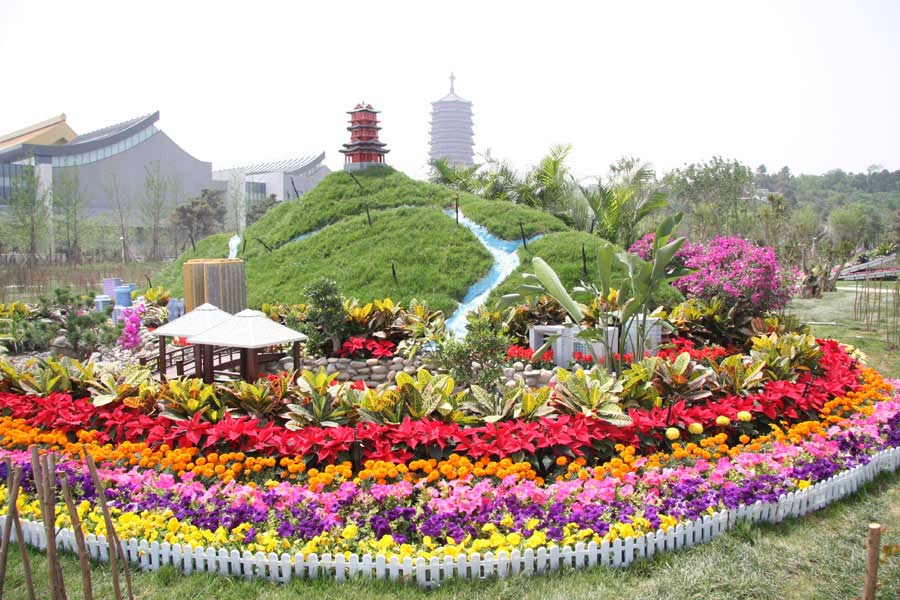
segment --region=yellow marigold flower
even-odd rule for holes
[[[703,433],[703,426],[697,422],[692,422],[688,427],[689,432],[694,435],[699,435]]]

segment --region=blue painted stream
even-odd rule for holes
[[[460,305],[447,321],[447,328],[454,337],[460,338],[465,337],[469,313],[484,304],[491,292],[498,286],[519,266],[520,262],[517,252],[518,248],[522,246],[522,240],[512,241],[500,239],[489,232],[486,227],[482,226],[460,213],[459,222],[473,232],[478,239],[490,253],[494,261],[488,274],[470,287]],[[455,219],[455,211],[445,208],[444,213]],[[527,240],[529,243],[543,236],[537,235]]]

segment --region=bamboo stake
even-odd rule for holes
[[[34,470],[34,479],[39,494],[42,520],[44,525],[46,540],[47,566],[51,596],[52,600],[66,600],[65,588],[58,557],[55,534],[55,477],[54,473],[55,463],[52,456],[40,455],[37,448],[32,445],[32,466]]]
[[[57,548],[55,523],[56,519],[56,454],[49,454],[44,456],[45,462],[45,466],[44,470],[46,479],[47,501],[51,509],[50,515],[52,519],[51,524],[53,554],[54,554],[55,571],[57,578],[57,589],[59,590],[61,599],[66,600],[67,595],[62,567],[59,558],[59,553]]]
[[[79,521],[77,510],[68,483],[67,477],[65,475],[60,478],[60,483],[63,495],[69,514],[73,529],[76,542],[79,561],[81,569],[83,593],[85,600],[93,600],[90,567],[88,560],[88,554],[80,520]]]
[[[112,572],[114,593],[117,600],[121,600],[122,596],[118,568],[119,557],[122,556],[123,570],[125,574],[129,600],[133,600],[130,572],[128,567],[127,558],[121,554],[121,547],[115,531],[105,497],[105,491],[92,456],[86,452],[86,462],[96,489],[99,503],[103,514],[107,532],[107,539],[109,546],[110,567]]]
[[[10,459],[6,457],[5,461],[7,466],[8,473],[12,473],[15,483],[15,497],[11,493],[10,506],[7,517],[13,524],[16,533],[17,543],[22,559],[24,576],[28,593],[29,600],[36,600],[32,573],[28,551],[25,544],[24,538],[24,534],[19,517],[16,503],[17,501],[23,475],[21,467],[17,465],[13,468]],[[2,597],[2,587],[0,587],[0,597]]]
[[[879,523],[870,523],[868,531],[866,570],[863,600],[875,600],[880,553],[880,542],[882,527]]]
[[[51,534],[50,530],[55,524],[48,521],[50,509],[47,505],[45,489],[45,483],[43,466],[37,446],[30,446],[31,460],[33,473],[33,477],[47,544],[47,558],[48,580],[49,591],[51,600],[59,600],[59,595],[57,587],[57,581],[51,546]]]
[[[4,588],[13,523],[13,518],[14,508],[18,497],[19,487],[19,478],[11,470],[8,457],[5,461],[7,469],[7,486],[9,493],[9,507],[0,544],[0,598],[2,598]]]

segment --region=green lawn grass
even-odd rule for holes
[[[341,584],[325,580],[310,581],[294,580],[285,586],[203,575],[184,576],[171,567],[156,573],[136,573],[135,584],[138,599],[211,598],[226,600],[325,598],[348,600],[368,598],[431,598],[443,600],[458,598],[507,598],[511,600],[601,598],[756,600],[773,598],[789,600],[834,600],[861,597],[865,563],[865,541],[869,522],[880,522],[887,527],[883,544],[900,544],[900,474],[884,474],[853,495],[818,512],[776,525],[740,526],[709,543],[678,552],[664,554],[622,570],[598,568],[574,572],[565,571],[539,576],[477,581],[448,581],[434,591],[421,590],[413,584],[398,584],[360,579]],[[796,300],[792,306],[793,313],[807,321],[836,321],[835,336],[870,353],[871,363],[883,366],[885,374],[899,376],[897,358],[886,354],[877,340],[852,328],[846,293],[836,292],[817,300]],[[900,598],[900,557],[894,557],[881,566],[879,599]],[[21,559],[13,551],[6,583],[7,598],[25,598]],[[63,561],[70,599],[81,599],[78,561],[67,554]],[[107,564],[94,564],[95,598],[110,597],[111,584]],[[33,550],[30,554],[34,573],[47,573],[41,554]],[[39,577],[38,597],[47,597],[46,576]],[[828,327],[813,326],[816,335],[827,335]]]
[[[857,347],[870,356],[869,364],[886,376],[900,378],[900,351],[888,348],[885,339],[885,319],[873,323],[870,327],[853,320],[854,292],[848,289],[825,293],[822,299],[794,299],[788,309],[804,321],[829,324],[814,324],[811,332],[820,337],[834,338]]]

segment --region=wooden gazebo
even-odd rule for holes
[[[289,343],[293,344],[292,351],[295,365],[300,365],[300,342],[304,342],[308,339],[306,335],[273,321],[259,311],[246,309],[201,333],[187,339],[188,343],[201,347],[204,364],[212,365],[214,347],[228,347],[241,349],[239,365],[241,378],[247,381],[255,381],[258,376],[258,367],[260,360],[259,350]],[[204,381],[212,382],[214,374],[212,368],[203,370]],[[274,358],[272,355],[264,358]]]
[[[152,334],[158,337],[159,353],[157,365],[160,375],[165,376],[167,372],[167,338],[189,338],[204,332],[217,325],[231,318],[232,315],[206,302],[178,318],[155,329]],[[204,375],[203,353],[200,347],[194,345],[194,352],[195,374],[199,377]],[[210,358],[207,369],[212,371],[212,358]]]

